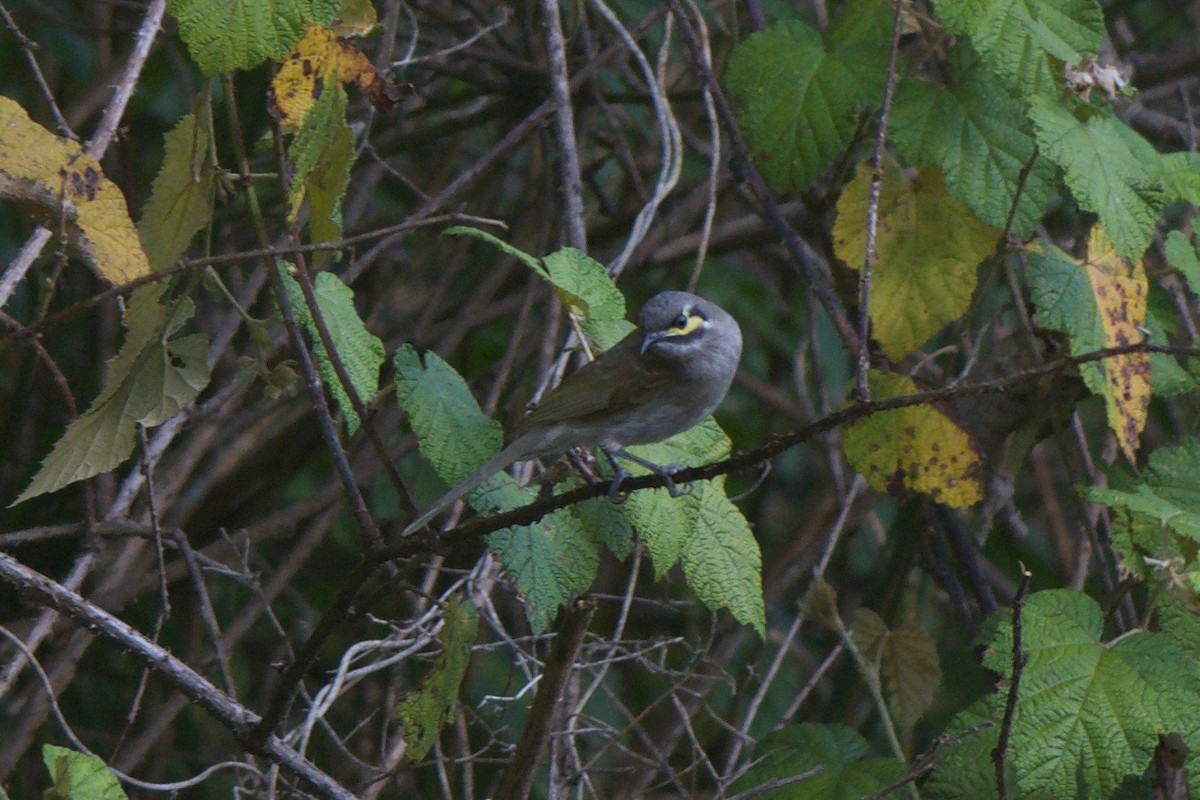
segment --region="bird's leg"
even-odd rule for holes
[[[617,454],[624,454],[623,450],[612,451],[602,448],[603,453],[614,471],[614,478],[608,493],[610,500],[616,503],[622,502],[624,498],[620,498],[620,486],[623,481],[631,476],[629,472],[621,465],[617,459]]]
[[[662,479],[671,497],[677,497],[683,493],[676,485],[673,480],[674,475],[686,468],[686,465],[678,464],[660,465],[635,455],[624,449],[617,449],[610,453],[605,451],[606,455],[616,468],[615,458],[619,457],[628,460],[645,468]],[[628,477],[628,474],[622,467],[621,471]]]

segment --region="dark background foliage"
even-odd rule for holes
[[[945,680],[932,709],[902,742],[912,757],[992,683],[971,646],[987,613],[1012,601],[1021,563],[1034,574],[1033,588],[1080,587],[1117,605],[1117,576],[1100,515],[1073,492],[1099,461],[1115,459],[1101,404],[1072,377],[962,403],[950,409],[982,443],[991,476],[1004,474],[1003,438],[1025,423],[1037,444],[1003,491],[969,513],[872,493],[855,480],[834,428],[778,455],[762,473],[736,472],[727,481],[762,548],[767,640],[698,604],[677,570],[658,580],[640,554],[622,563],[607,556],[591,594],[598,603],[567,691],[574,703],[598,683],[584,716],[555,720],[551,767],[539,767],[536,791],[587,796],[710,796],[744,768],[758,739],[785,722],[844,722],[887,752],[868,691],[837,637],[815,623],[793,628],[819,558],[845,616],[870,607],[892,626],[913,619],[934,638]],[[232,174],[219,191],[212,225],[191,251],[225,257],[214,270],[273,342],[261,348],[232,304],[196,269],[186,275],[198,311],[192,327],[211,336],[212,384],[178,422],[148,432],[135,461],[113,472],[0,512],[0,548],[146,633],[253,711],[269,707],[283,672],[360,563],[361,541],[302,383],[267,387],[257,375],[293,362],[260,261],[236,255],[259,246]],[[542,3],[392,2],[377,3],[382,28],[362,44],[377,64],[405,61],[392,74],[414,91],[397,109],[379,113],[353,91],[348,116],[362,144],[343,209],[346,235],[371,234],[410,219],[443,221],[357,241],[334,267],[353,288],[359,313],[390,354],[403,342],[441,354],[465,377],[486,411],[505,421],[516,419],[557,358],[568,327],[554,294],[524,266],[471,239],[438,237],[444,226],[477,218],[504,222],[503,238],[529,253],[547,254],[566,244],[558,165],[562,156],[549,115],[531,116],[550,94]],[[478,540],[434,553],[420,552],[375,570],[319,651],[277,732],[360,797],[482,797],[510,764],[553,633],[530,630],[521,604]],[[617,280],[632,310],[658,290],[694,285],[742,322],[746,353],[733,391],[716,416],[739,450],[760,445],[843,407],[852,381],[852,359],[752,192],[731,170],[728,136],[713,174],[714,119],[677,24],[664,48],[666,3],[633,0],[609,4],[657,71],[681,131],[682,172]],[[120,648],[0,586],[0,625],[33,648],[45,678],[19,661],[11,638],[0,644],[0,781],[14,798],[38,796],[47,784],[39,745],[69,743],[62,723],[110,765],[149,783],[182,781],[222,762],[242,762],[183,790],[183,797],[280,796],[294,778],[245,748],[226,727]],[[8,303],[0,356],[0,503],[15,499],[69,422],[96,394],[123,335],[116,301],[75,308],[109,287],[51,243]],[[589,253],[604,264],[617,257],[659,179],[661,131],[640,65],[592,3],[563,5],[572,74],[603,55],[602,67],[573,94]],[[3,3],[13,22],[0,36],[0,90],[52,131],[57,128],[13,28],[32,41],[39,70],[71,129],[87,138],[119,80],[147,6],[131,0],[19,0]],[[1116,58],[1133,66],[1138,98],[1119,107],[1124,120],[1162,150],[1196,150],[1195,106],[1200,103],[1200,4],[1128,0],[1103,7]],[[103,164],[137,218],[162,159],[162,140],[205,84],[167,17]],[[440,599],[467,584],[482,606],[479,638],[450,723],[430,756],[410,766],[392,709],[429,671],[439,647]],[[867,121],[840,163],[782,208],[853,313],[857,278],[835,258],[830,231],[837,193],[873,140]],[[233,97],[215,80],[216,104],[236,103],[272,239],[286,245],[285,200],[266,102],[267,68],[236,74]],[[962,372],[974,347],[988,343],[974,380],[1026,369],[1032,356],[997,346],[994,329],[1015,325],[1003,270],[984,267],[972,315],[929,346],[958,346],[945,375]],[[715,73],[758,20],[800,17],[820,26],[836,3],[702,3]],[[362,434],[348,440],[349,461],[386,538],[412,518]],[[441,491],[420,460],[389,388],[370,419],[421,505]],[[1166,443],[1194,425],[1195,405],[1186,398],[1154,401],[1145,442]],[[13,261],[37,222],[13,203],[0,204],[0,265]],[[1054,237],[1080,236],[1089,220],[1062,200],[1042,220]],[[69,310],[38,329],[38,340],[69,386],[69,395],[17,329]],[[219,164],[233,171],[235,153],[221,111],[215,113]],[[152,452],[154,517],[139,465]],[[714,224],[700,260],[706,210],[715,202]],[[183,536],[195,555],[191,572],[174,537]],[[917,61],[923,41],[905,41],[905,54]],[[131,797],[158,796],[151,789],[126,786]]]

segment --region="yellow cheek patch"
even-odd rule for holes
[[[674,325],[668,331],[669,335],[676,336],[685,336],[700,328],[704,321],[703,317],[688,313],[686,323],[682,325]]]

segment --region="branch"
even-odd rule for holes
[[[556,510],[593,498],[607,495],[610,481],[583,486],[500,514],[472,519],[441,534],[415,534],[367,555],[355,568],[293,662],[281,677],[270,705],[260,724],[259,733],[264,736],[281,720],[292,693],[326,639],[347,616],[355,596],[377,567],[392,560],[408,558],[427,552],[441,552],[447,547],[473,540],[507,527],[532,524]],[[719,462],[678,472],[672,478],[677,483],[684,483],[755,468],[777,455],[822,433],[880,412],[930,403],[1002,391],[1081,364],[1132,352],[1158,352],[1200,357],[1200,348],[1171,348],[1144,342],[1056,360],[1019,373],[975,384],[961,384],[930,391],[852,405],[773,440],[766,445],[739,453]],[[621,486],[630,491],[665,486],[661,476],[645,475],[626,479]]]
[[[693,60],[693,66],[712,95],[720,121],[725,128],[733,151],[730,168],[738,179],[747,183],[768,218],[783,240],[793,263],[797,266],[805,281],[837,328],[843,341],[851,352],[857,352],[859,345],[859,338],[836,295],[817,269],[818,258],[793,229],[763,177],[754,166],[749,150],[741,133],[731,104],[706,62],[699,37],[686,13],[681,0],[671,0],[672,9]]]
[[[89,631],[118,645],[227,727],[244,748],[267,758],[307,784],[318,795],[329,800],[354,800],[354,795],[324,772],[273,736],[260,740],[253,736],[254,726],[259,722],[257,715],[234,701],[201,675],[129,625],[54,581],[22,564],[4,553],[0,553],[0,579],[12,586],[26,599],[64,614]]]
[[[856,382],[853,396],[859,400],[870,400],[868,376],[869,367],[870,295],[876,251],[876,238],[881,188],[884,175],[883,158],[887,137],[887,124],[896,86],[896,63],[902,26],[902,2],[894,0],[894,16],[884,96],[879,119],[875,146],[871,161],[872,171],[868,202],[863,269],[860,278],[858,345],[856,356]]]
[[[584,221],[583,187],[577,150],[567,62],[558,0],[543,0],[542,5],[546,30],[551,94],[554,105],[555,131],[559,146],[559,165],[562,195],[565,202],[564,215],[567,223],[568,237],[571,247],[587,252],[587,233]]]
[[[676,484],[712,479],[721,475],[756,469],[774,457],[821,434],[881,412],[1000,392],[1088,363],[1131,353],[1156,353],[1200,357],[1200,348],[1166,346],[1140,342],[1057,359],[1020,372],[973,384],[957,384],[933,390],[850,405],[791,432],[777,436],[767,444],[735,454],[724,460],[679,471],[671,477]],[[511,526],[532,524],[554,511],[592,498],[607,495],[612,482],[606,481],[580,487],[500,514],[472,519],[443,533],[435,544],[442,545],[456,544]],[[627,491],[665,487],[665,479],[655,474],[625,479],[621,487]],[[386,546],[382,553],[387,559],[408,556],[420,551],[411,541]]]

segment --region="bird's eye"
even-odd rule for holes
[[[685,313],[680,313],[674,320],[671,327],[675,329],[682,329],[686,327],[690,317]]]

